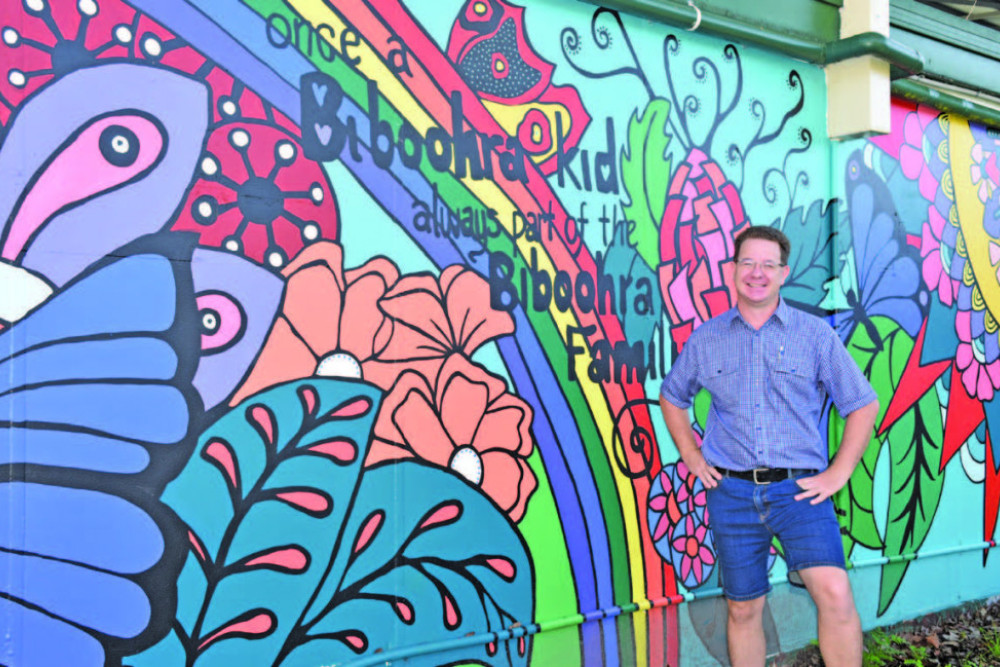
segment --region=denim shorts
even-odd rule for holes
[[[707,490],[707,507],[720,570],[722,587],[726,598],[738,601],[751,600],[767,594],[771,589],[768,574],[768,556],[773,537],[777,537],[783,549],[791,583],[802,586],[798,570],[819,566],[834,566],[846,569],[841,533],[832,501],[828,499],[816,505],[811,505],[808,499],[797,501],[793,497],[802,491],[793,478],[769,484],[757,485],[750,481],[725,476],[714,489]]]

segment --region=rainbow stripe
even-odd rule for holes
[[[479,249],[474,241],[423,234],[412,227],[415,206],[436,196],[452,210],[468,206],[495,209],[506,233],[488,241],[487,250],[514,253],[514,283],[534,250],[541,271],[564,271],[574,280],[581,271],[596,275],[595,261],[586,246],[573,247],[562,234],[544,235],[538,241],[514,240],[511,222],[515,211],[553,211],[558,233],[569,216],[541,174],[529,167],[528,182],[475,180],[435,171],[424,157],[418,170],[405,168],[396,156],[388,171],[375,167],[368,150],[367,81],[375,81],[379,89],[378,114],[397,134],[404,119],[424,136],[432,127],[442,127],[453,136],[464,128],[451,128],[450,94],[460,92],[464,117],[473,130],[489,135],[507,134],[457,74],[451,63],[398,0],[341,2],[337,8],[319,0],[248,0],[245,5],[234,0],[202,0],[163,2],[136,0],[135,5],[181,35],[295,121],[299,122],[299,77],[317,69],[336,79],[346,94],[340,118],[354,117],[362,145],[360,162],[345,155],[343,164],[439,267],[461,262],[485,274],[485,257],[469,255]],[[534,463],[541,487],[551,488],[570,563],[572,582],[535,581],[541,594],[563,593],[583,613],[677,595],[674,573],[655,551],[646,523],[646,501],[658,461],[647,476],[631,479],[616,468],[612,432],[615,417],[630,402],[646,397],[641,383],[593,383],[588,378],[589,355],[576,355],[577,382],[565,379],[568,327],[596,327],[591,340],[624,341],[622,324],[614,315],[572,310],[562,313],[553,305],[548,313],[517,309],[515,336],[499,343],[516,391],[536,408],[534,431],[542,464]],[[579,649],[584,663],[613,663],[616,655],[624,664],[676,664],[678,653],[676,608],[670,607],[658,613],[638,614],[617,623],[583,624]],[[335,35],[351,28],[360,38],[347,55],[361,59],[352,68],[341,55],[339,38],[329,41],[337,56],[331,63],[316,50],[310,58],[290,48],[277,49],[266,40],[266,20],[270,15],[331,26]],[[396,35],[409,47],[410,74],[402,82],[386,64]],[[559,570],[545,565],[546,559],[566,557],[540,551],[531,553],[537,572]],[[633,409],[634,424],[652,430],[648,409]],[[530,548],[533,536],[524,534]]]

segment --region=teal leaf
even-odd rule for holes
[[[448,470],[412,461],[384,463],[368,470],[363,467],[380,398],[379,389],[357,382],[315,378],[280,386],[249,398],[223,416],[202,434],[192,459],[162,497],[184,522],[188,554],[178,579],[177,619],[163,641],[127,661],[135,667],[164,664],[215,665],[300,665],[337,664],[383,651],[482,634],[485,641],[449,655],[480,664],[526,665],[530,647],[526,636],[499,643],[488,634],[533,620],[533,574],[526,548],[513,523],[481,491]],[[441,655],[409,659],[413,664],[438,664]]]
[[[836,212],[834,201],[828,202],[825,206],[821,200],[812,201],[804,216],[802,209],[798,207],[791,210],[781,226],[782,231],[791,238],[795,239],[796,248],[789,260],[790,272],[782,288],[782,296],[789,300],[810,305],[816,305],[823,301],[826,296],[825,285],[832,273],[832,258]]]
[[[163,641],[172,647],[182,646],[185,664],[275,664],[288,634],[321,584],[356,489],[380,398],[380,390],[363,383],[315,378],[287,384],[255,395],[226,413],[202,434],[190,461],[165,491],[161,499],[184,521],[186,534],[176,537],[188,545],[186,561],[178,579],[177,615],[171,635]]]
[[[533,618],[533,577],[528,553],[513,523],[477,489],[446,470],[412,461],[385,464],[365,471],[323,589],[287,642],[288,654],[282,656],[281,665],[300,666],[341,663],[381,649],[458,639],[526,624]],[[495,640],[463,648],[460,660],[480,664],[527,665],[529,642],[523,637],[500,644]],[[435,666],[441,662],[441,655],[409,657],[407,664]]]
[[[666,153],[672,137],[667,132],[667,124],[671,107],[667,99],[653,98],[640,116],[634,112],[628,125],[628,142],[621,155],[621,169],[623,185],[631,201],[622,207],[626,218],[636,224],[629,240],[635,247],[648,266],[655,269],[659,263],[659,226],[665,210],[667,191],[672,168],[670,156]]]

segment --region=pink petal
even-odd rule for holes
[[[970,345],[965,343],[960,343],[956,351],[956,364],[960,370],[965,370],[970,368],[974,361],[973,353]],[[969,388],[968,383],[965,387]],[[970,389],[970,395],[973,393]]]
[[[442,393],[440,414],[442,422],[452,441],[460,446],[472,443],[473,438],[486,410],[488,398],[488,389],[485,384],[472,381],[468,378],[460,375],[449,377]]]
[[[930,202],[934,202],[938,185],[938,181],[929,169],[925,168],[921,171],[918,182],[919,190],[924,199]]]
[[[659,519],[652,537],[653,542],[658,542],[667,532],[670,527],[669,517],[665,514],[662,514]]]
[[[984,401],[988,401],[993,398],[994,390],[988,374],[981,369],[977,378],[977,393],[974,395]]]
[[[458,349],[471,356],[473,352],[486,342],[498,337],[515,333],[514,321],[510,314],[490,307],[490,287],[488,282],[475,272],[459,266],[460,270],[449,273],[450,266],[442,276],[441,286],[445,296],[446,312],[456,339]]]
[[[916,180],[924,166],[923,152],[910,145],[902,145],[900,152],[900,164],[904,174],[909,180]]]
[[[699,556],[704,563],[708,565],[711,565],[715,563],[714,555],[710,549],[704,546],[699,549]]]

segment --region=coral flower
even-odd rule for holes
[[[279,383],[316,375],[365,379],[366,369],[373,359],[386,345],[392,333],[393,324],[378,307],[378,301],[398,279],[398,270],[389,260],[378,257],[355,269],[344,271],[341,246],[333,242],[319,241],[304,249],[282,272],[287,280],[282,309],[250,375],[230,402],[234,405],[247,396]]]
[[[461,265],[448,266],[437,278],[429,274],[404,275],[379,302],[380,309],[395,321],[392,338],[378,356],[378,364],[374,364],[368,379],[387,389],[403,370],[416,370],[429,379],[436,377],[443,361],[450,353],[457,352],[469,357],[483,344],[500,336],[511,334],[516,329],[512,318],[508,313],[490,308],[489,284],[483,277]]]
[[[515,521],[522,517],[529,497],[538,484],[526,460],[534,448],[530,429],[533,411],[523,400],[507,392],[504,380],[489,373],[460,354],[452,354],[445,360],[433,385],[419,372],[405,371],[383,401],[375,427],[375,440],[365,464],[370,465],[389,459],[417,458],[453,471],[481,490]]]

